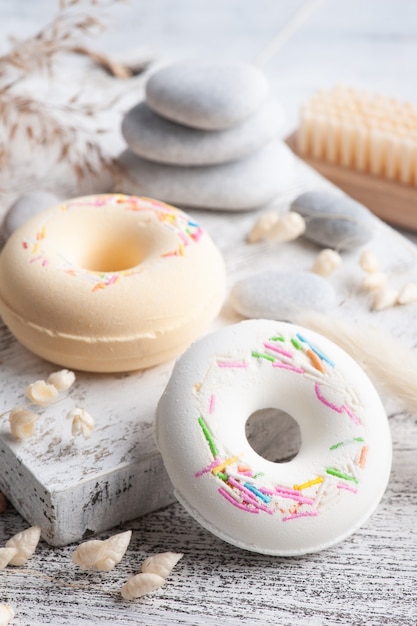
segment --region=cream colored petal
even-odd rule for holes
[[[279,220],[279,216],[276,212],[270,211],[266,211],[262,213],[255,223],[250,231],[247,236],[247,241],[250,243],[256,243],[264,239],[271,229]]]
[[[1,547],[0,550],[0,570],[4,569],[10,562],[13,557],[17,554],[17,549],[14,547]]]
[[[335,251],[331,249],[323,249],[317,256],[313,264],[311,271],[316,274],[324,277],[328,276],[334,272],[341,264],[342,260],[340,255]]]
[[[6,626],[10,623],[13,618],[15,614],[14,610],[7,604],[2,603],[4,604],[0,604],[0,626]]]
[[[116,534],[103,542],[104,546],[103,547],[102,558],[95,563],[95,567],[99,570],[104,571],[110,571],[121,561],[128,547],[133,532],[129,530],[125,532]]]
[[[379,259],[372,251],[368,250],[364,250],[360,255],[359,264],[362,269],[367,273],[372,274],[379,271],[380,265]]]
[[[73,562],[83,569],[88,569],[95,566],[96,562],[101,560],[105,552],[105,542],[100,540],[90,540],[79,545],[72,554],[72,558]]]
[[[282,242],[287,242],[295,240],[304,233],[306,227],[304,218],[299,214],[295,212],[289,212],[280,218],[278,222],[272,227],[267,235],[267,239],[271,241]]]
[[[33,435],[36,422],[39,416],[33,412],[21,407],[16,407],[9,413],[9,422],[12,435],[19,439],[25,439],[30,437]]]
[[[75,375],[72,371],[65,369],[59,371],[51,373],[47,380],[47,383],[53,385],[59,392],[68,390],[72,385],[75,381]]]
[[[47,406],[51,403],[57,399],[59,393],[55,386],[51,384],[49,384],[42,380],[39,380],[27,386],[25,392],[26,397],[34,404],[40,406]]]

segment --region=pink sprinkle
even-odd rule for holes
[[[209,406],[209,414],[211,414],[214,412],[215,404],[215,395],[211,395],[210,397]]]
[[[203,232],[201,228],[195,231],[195,232],[191,234],[191,238],[197,243],[199,241],[203,234]]]
[[[272,363],[272,367],[274,367],[286,369],[302,374],[304,373],[304,369],[296,367],[290,364],[282,363],[275,361],[276,362]]]
[[[337,488],[342,489],[344,489],[353,493],[357,494],[358,492],[357,488],[354,487],[347,484],[341,483],[340,482],[337,486]]]
[[[225,368],[246,368],[247,366],[248,365],[244,362],[232,362],[218,361],[217,363],[218,367]]]
[[[314,500],[305,496],[300,495],[300,493],[290,490],[278,487],[276,487],[276,492],[280,497],[285,498],[291,499],[300,503],[304,504],[308,504],[312,505],[314,502]]]
[[[293,354],[292,353],[277,346],[273,344],[265,342],[264,345],[265,348],[271,350],[289,358],[293,358]]]
[[[39,256],[37,256],[29,260],[30,264],[31,263],[35,262],[41,259],[42,258],[39,254]]]
[[[219,488],[218,491],[222,496],[226,498],[229,502],[238,508],[245,511],[250,513],[259,514],[259,510],[256,508],[248,508],[250,507],[233,499],[223,488]]]
[[[272,514],[274,512],[261,504],[256,500],[256,496],[250,491],[233,478],[229,476],[228,479],[228,483],[232,486],[238,489],[243,493],[245,498],[248,502],[248,503],[265,512]]]
[[[315,511],[310,511],[312,512],[306,512],[298,513],[285,517],[281,518],[283,522],[287,521],[304,517],[310,517],[317,516],[319,512]]]
[[[324,404],[333,410],[340,414],[345,412],[349,416],[356,425],[360,425],[362,423],[359,419],[347,405],[343,404],[340,406],[338,406],[326,399],[321,393],[320,387],[319,383],[315,383],[315,392],[318,399]]]
[[[206,473],[210,472],[213,468],[219,465],[220,465],[221,461],[219,458],[215,458],[210,464],[201,470],[196,473],[195,472],[195,477],[199,477]]]
[[[48,261],[47,259],[44,259],[42,263],[42,267],[43,267],[47,266],[49,262]]]

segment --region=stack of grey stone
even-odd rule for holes
[[[145,87],[145,99],[127,113],[122,121],[122,133],[129,147],[119,158],[126,173],[123,191],[156,198],[178,206],[224,210],[247,210],[262,207],[269,203],[288,187],[294,177],[292,152],[278,139],[283,123],[282,105],[269,95],[269,85],[264,75],[254,66],[242,64],[210,65],[189,62],[172,65],[159,70],[150,77]]]

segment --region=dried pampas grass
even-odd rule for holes
[[[120,64],[113,62],[101,53],[96,53],[84,45],[85,38],[101,32],[105,28],[99,12],[124,0],[60,0],[57,15],[36,34],[22,41],[14,41],[9,52],[0,57],[0,166],[1,170],[0,195],[17,191],[21,194],[23,186],[30,187],[31,183],[24,185],[22,179],[32,180],[35,185],[39,180],[36,170],[36,158],[45,159],[45,153],[52,166],[62,167],[71,172],[76,182],[80,184],[83,179],[92,180],[96,178],[108,180],[109,187],[117,184],[121,172],[116,160],[103,152],[101,136],[112,129],[98,128],[97,123],[115,104],[114,97],[106,102],[89,99],[88,87],[68,97],[64,103],[52,102],[46,97],[40,96],[33,84],[33,77],[42,76],[52,87],[55,76],[57,59],[64,54],[83,54],[118,77],[129,77],[132,72]]]
[[[394,396],[406,410],[417,413],[417,355],[385,332],[366,326],[357,326],[333,317],[311,312],[299,314],[295,322],[328,338],[347,352],[364,370],[368,375],[381,395]]]

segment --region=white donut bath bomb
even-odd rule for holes
[[[0,313],[5,323],[20,342],[36,354],[52,362],[69,368],[99,372],[112,372],[146,368],[176,357],[205,329],[221,308],[225,291],[225,271],[222,257],[208,235],[182,211],[152,199],[121,195],[101,195],[72,199],[46,210],[31,219],[13,233],[0,255]]]
[[[292,324],[263,320],[250,320],[225,328],[199,340],[179,359],[157,409],[156,428],[157,442],[178,499],[196,520],[220,538],[244,549],[266,554],[288,556],[315,552],[333,545],[350,535],[369,517],[381,499],[388,481],[391,464],[391,441],[387,417],[378,395],[368,377],[355,361],[336,345],[318,334]],[[266,408],[280,409],[296,420],[300,428],[302,441],[298,454],[290,461],[278,463],[266,460],[252,449],[245,435],[245,422],[254,412]]]

